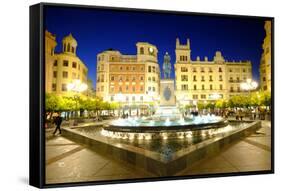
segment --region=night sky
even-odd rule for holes
[[[198,55],[202,61],[206,55],[210,61],[214,58],[215,51],[220,50],[227,61],[251,60],[253,68],[253,79],[259,81],[259,64],[262,52],[262,44],[265,36],[264,25],[264,21],[260,19],[249,19],[202,16],[192,16],[168,14],[156,13],[128,12],[87,9],[88,8],[75,8],[49,7],[45,9],[45,29],[56,35],[58,45],[55,52],[61,52],[62,48],[61,42],[63,37],[71,33],[78,42],[77,54],[80,58],[87,66],[89,70],[88,75],[95,87],[96,81],[96,58],[97,54],[107,49],[112,48],[118,50],[123,54],[136,54],[136,43],[140,41],[148,42],[157,46],[158,50],[158,60],[162,71],[163,58],[166,51],[171,55],[171,63],[174,64],[175,60],[175,49],[176,37],[179,37],[182,44],[186,43],[186,39],[190,37],[192,60],[195,60]],[[174,79],[174,70],[171,75]]]

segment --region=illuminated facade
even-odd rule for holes
[[[260,85],[262,90],[267,91],[271,91],[271,21],[266,21],[265,24],[264,28],[266,32],[266,36],[263,43],[263,52],[260,65]]]
[[[46,93],[65,94],[70,93],[67,89],[67,85],[75,80],[79,80],[84,83],[87,83],[87,76],[88,70],[86,66],[79,58],[76,54],[77,46],[77,42],[71,34],[63,38],[62,42],[63,48],[62,53],[55,53],[55,48],[57,44],[55,35],[54,35],[47,31],[45,31],[45,65],[46,73],[45,71],[46,76],[45,77],[46,81],[45,83]]]
[[[157,56],[158,52],[157,48],[153,45],[145,42],[139,42],[136,44],[137,50],[137,55],[122,55],[119,51],[111,49],[104,51],[97,55],[97,76],[96,95],[102,98],[106,101],[115,102],[121,102],[127,105],[142,105],[151,102],[155,101],[159,98],[159,93],[160,71]]]
[[[176,40],[176,51],[175,71],[176,93],[176,98],[178,103],[187,104],[193,104],[197,101],[211,101],[219,98],[226,99],[234,95],[244,93],[240,88],[241,82],[245,82],[247,79],[252,78],[252,66],[250,61],[229,62],[225,60],[220,51],[216,52],[214,57],[211,61],[206,57],[202,61],[198,56],[196,60],[191,60],[191,53],[190,42],[188,38],[186,44],[180,44],[178,37]]]

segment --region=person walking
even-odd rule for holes
[[[59,134],[61,134],[61,127],[60,127],[62,122],[62,118],[59,113],[58,116],[54,118],[54,122],[56,126],[56,128],[54,132],[53,131],[54,136],[56,134],[57,130],[59,130]]]

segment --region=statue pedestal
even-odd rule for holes
[[[163,79],[161,80],[160,81],[160,106],[175,106],[176,104],[176,100],[174,92],[175,85],[173,84],[175,83],[173,79]]]

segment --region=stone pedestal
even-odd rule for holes
[[[160,106],[175,106],[176,104],[176,100],[174,92],[175,92],[174,89],[175,89],[174,80],[172,79],[162,79],[160,82]]]

